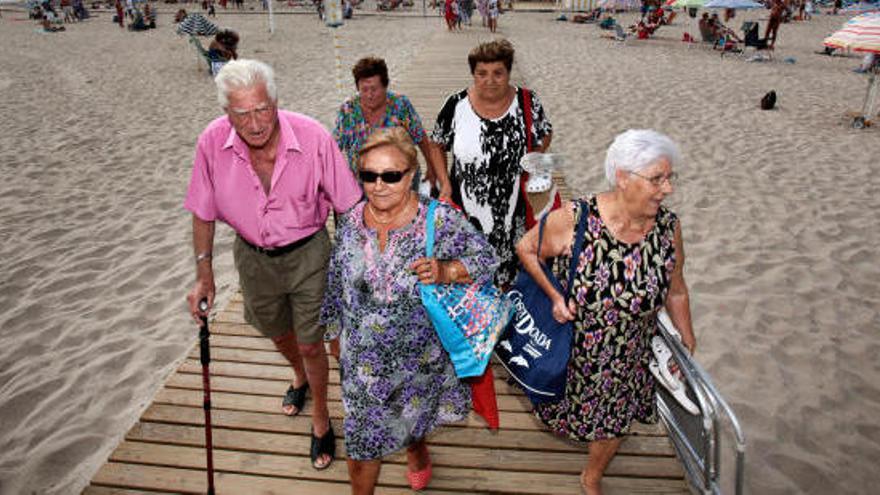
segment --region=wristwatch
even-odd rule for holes
[[[212,253],[210,251],[206,252],[199,253],[195,256],[195,260],[196,264],[197,264],[205,260],[211,260],[212,258]]]

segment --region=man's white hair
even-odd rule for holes
[[[249,59],[239,59],[230,61],[223,66],[214,79],[218,92],[217,98],[222,108],[226,109],[229,103],[228,96],[233,91],[245,88],[251,88],[264,83],[268,94],[273,103],[277,103],[277,89],[274,79],[274,71],[270,66],[260,61]]]
[[[667,136],[653,130],[631,129],[618,135],[607,150],[605,162],[605,171],[607,180],[612,186],[616,186],[616,171],[638,172],[652,165],[661,158],[667,159],[672,167],[674,168],[680,160],[680,153],[676,144]]]

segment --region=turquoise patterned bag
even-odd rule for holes
[[[513,306],[490,281],[485,284],[423,284],[419,286],[422,301],[440,339],[443,346],[450,356],[458,378],[481,376],[486,369],[499,336],[508,324],[513,313]],[[435,212],[438,201],[432,200],[428,208],[426,219],[426,257],[433,257]]]

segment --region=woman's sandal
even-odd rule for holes
[[[291,406],[296,408],[297,411],[289,414],[285,412],[288,416],[295,416],[302,412],[306,398],[306,393],[310,387],[307,381],[306,383],[298,388],[295,388],[291,385],[286,392],[282,401],[282,412],[285,407]]]
[[[418,491],[425,489],[429,483],[432,477],[432,463],[429,457],[427,466],[423,469],[419,471],[411,471],[407,470],[406,477],[413,491]]]
[[[323,470],[329,468],[335,458],[336,442],[335,434],[331,424],[328,430],[322,437],[316,437],[313,429],[311,435],[311,441],[310,456],[313,468],[317,470]],[[320,456],[325,454],[329,456],[330,460],[324,465],[320,466],[315,463]]]

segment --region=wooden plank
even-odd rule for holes
[[[214,320],[210,327],[212,341],[214,335],[231,335],[257,337],[264,338],[255,328],[245,323],[233,323]]]
[[[223,348],[243,350],[268,351],[278,353],[274,344],[271,340],[260,335],[249,336],[222,334],[212,330],[210,338],[210,343],[212,351],[215,349]]]
[[[586,450],[571,452],[540,452],[541,463],[535,463],[536,451],[487,448],[481,444],[435,445],[429,440],[434,465],[443,466],[496,470],[500,469],[527,472],[554,472],[572,474],[579,474],[587,461]],[[309,437],[305,435],[268,433],[221,429],[213,429],[214,448],[261,453],[292,455],[305,455],[309,448]],[[645,476],[663,478],[681,478],[683,474],[681,467],[673,456],[630,456],[624,450],[608,465],[608,475],[627,476]],[[204,429],[200,427],[151,423],[139,423],[126,436],[127,440],[199,447],[204,447]],[[389,463],[406,464],[405,452],[399,452],[385,459]],[[344,456],[344,446],[341,439],[336,447],[339,458]]]
[[[211,391],[258,395],[271,397],[275,400],[282,396],[289,386],[289,380],[275,380],[220,376],[212,376],[211,383]],[[180,373],[174,373],[166,383],[166,387],[193,390],[202,390],[202,378],[200,374]],[[497,402],[499,410],[506,411],[527,411],[531,409],[528,399],[523,394],[497,395]],[[337,401],[341,399],[341,388],[331,386],[328,390],[328,399]]]
[[[288,388],[290,383],[289,379],[275,379],[225,376],[212,373],[211,382],[211,389],[215,392],[246,394],[270,397],[272,401],[278,401]],[[495,387],[499,389],[496,399],[499,411],[522,412],[530,412],[532,408],[528,399],[520,392],[503,381],[498,381]],[[176,373],[170,376],[166,383],[166,387],[174,389],[202,390],[203,385],[201,373]],[[328,399],[335,401],[341,401],[341,390],[338,386],[338,377],[334,377],[328,390]]]
[[[489,448],[547,451],[583,452],[585,447],[581,444],[573,443],[544,431],[526,431],[502,430],[490,432],[484,428],[449,428],[439,429],[429,440],[432,445],[479,445]],[[245,411],[215,410],[212,414],[212,424],[217,432],[221,428],[271,433],[298,434],[309,434],[312,423],[278,414],[268,414]],[[141,419],[142,423],[147,422],[204,427],[204,414],[201,407],[174,406],[154,403],[145,412]],[[621,444],[621,453],[656,455],[674,455],[668,438],[664,437],[643,435],[631,435]],[[343,434],[340,428],[337,433]]]
[[[482,470],[470,468],[455,468],[434,464],[431,488],[473,492],[497,491],[507,493],[535,493],[536,488],[554,487],[554,492],[577,493],[580,488],[577,472],[573,474]],[[261,475],[277,477],[294,477],[299,484],[303,480],[347,482],[348,477],[344,463],[334,463],[328,470],[318,471],[311,468],[308,457],[261,454],[215,449],[214,454],[215,467],[218,472],[246,475]],[[203,469],[205,465],[204,449],[191,447],[124,441],[111,457],[112,461],[195,469]],[[637,486],[646,493],[665,493],[674,487],[681,486],[679,481],[654,478],[640,479],[608,476],[612,486],[619,490],[622,486]],[[405,464],[385,463],[380,473],[379,485],[391,487],[407,488]]]
[[[211,395],[212,405],[215,410],[229,410],[261,412],[283,416],[280,410],[277,398],[244,394],[235,394],[218,392]],[[177,405],[194,407],[201,406],[203,402],[203,395],[201,391],[181,389],[164,388],[155,396],[154,403],[159,404]],[[499,411],[500,428],[504,429],[525,430],[545,430],[544,425],[530,413],[522,411]],[[665,432],[660,425],[642,425],[636,422],[632,432],[640,434],[665,435]],[[341,419],[343,415],[343,409],[340,401],[328,400],[328,406],[331,417]],[[462,426],[481,427],[486,423],[472,412],[465,421],[458,425]],[[299,416],[311,416],[312,401],[308,401]]]
[[[284,381],[290,381],[294,375],[290,366],[285,366],[218,361],[212,360],[210,367],[211,376],[224,376],[246,378],[255,378]],[[494,382],[497,395],[522,395],[521,391],[509,384],[504,379],[496,377]],[[189,359],[184,361],[178,369],[178,373],[198,374],[202,373],[201,365],[197,359]],[[329,382],[331,386],[340,384],[338,373],[332,371],[329,376]],[[331,360],[331,370],[335,367]],[[286,385],[280,393],[287,389]]]
[[[205,472],[200,470],[113,462],[107,462],[98,472],[93,479],[93,483],[97,485],[111,486],[191,494],[202,494],[206,492],[207,484]],[[268,495],[272,494],[287,495],[294,491],[297,495],[347,495],[351,492],[347,483],[333,482],[320,482],[245,475],[230,473],[215,473],[215,485],[218,489],[218,493],[232,493]],[[411,493],[403,490],[395,490],[394,493]]]
[[[218,392],[211,395],[212,405],[215,410],[224,409],[242,411],[254,411],[281,415],[278,398],[243,394],[234,394]],[[201,391],[181,389],[163,388],[154,399],[154,403],[195,407],[203,404],[203,395]],[[521,412],[507,412],[501,411],[499,415],[501,428],[536,430],[544,428],[532,414]],[[341,402],[336,400],[328,400],[328,407],[332,418],[342,419],[343,411]],[[472,413],[461,426],[483,426],[485,422]],[[312,401],[308,401],[299,416],[311,416]]]
[[[120,488],[97,486],[93,485],[85,488],[81,495],[154,495],[160,493],[169,493],[167,492],[163,492],[140,490],[136,490]]]

